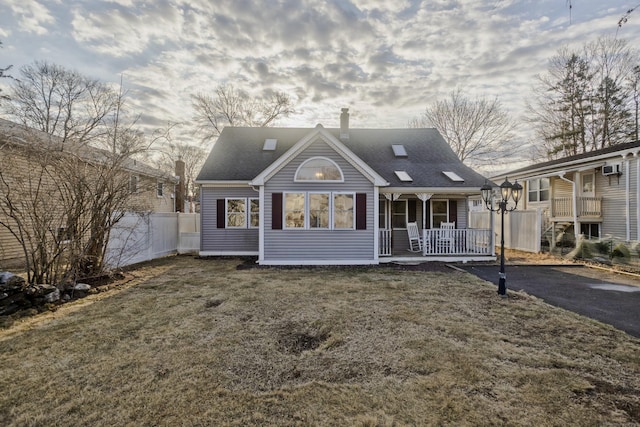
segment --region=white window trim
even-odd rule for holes
[[[596,176],[594,172],[589,172],[591,173],[584,173],[580,175],[580,188],[581,194],[588,197],[592,197],[596,195],[595,194]],[[585,192],[584,189],[584,177],[586,176],[591,176],[592,178],[592,191],[590,192]]]
[[[247,198],[239,197],[230,197],[225,199],[225,229],[240,229],[247,228],[248,217],[247,210]],[[229,210],[228,206],[230,200],[243,200],[245,208],[243,214],[244,212],[244,224],[240,226],[229,225]]]
[[[309,229],[308,214],[308,193],[304,191],[292,191],[290,192],[284,192],[282,201],[283,205],[282,210],[282,223],[283,229],[288,230],[304,230]],[[303,227],[288,227],[286,218],[287,212],[287,194],[303,194],[304,198],[304,208],[303,212],[304,218]]]
[[[344,175],[340,167],[332,160],[326,157],[316,156],[317,157],[312,157],[306,160],[299,165],[294,175],[294,182],[302,182],[307,183],[311,182],[334,183],[340,183],[344,182]],[[298,179],[298,175],[301,169],[308,163],[315,160],[323,160],[329,162],[339,171],[341,179],[337,180],[310,180]]]
[[[332,231],[354,231],[356,227],[357,210],[356,203],[356,192],[334,191],[293,191],[283,193],[282,223],[285,230],[309,230]],[[312,194],[325,194],[329,196],[329,228],[311,227],[310,224],[310,207],[309,196]],[[334,195],[351,195],[353,200],[353,215],[351,228],[336,228],[334,222],[334,210]],[[286,215],[287,213],[286,206],[287,194],[304,194],[304,227],[287,227]]]
[[[337,192],[332,192],[330,196],[330,225],[331,229],[336,230],[355,230],[356,216],[356,194],[353,192],[347,192],[339,191]],[[335,206],[334,201],[336,195],[351,195],[353,203],[353,208],[352,223],[350,228],[336,228],[334,218],[335,210]]]
[[[256,197],[252,197],[247,199],[247,205],[246,203],[247,209],[247,227],[251,229],[255,229],[259,228],[260,220],[260,199]],[[258,225],[256,226],[251,225],[251,202],[253,201],[257,201],[258,203]]]
[[[548,204],[551,200],[551,178],[536,178],[527,180],[526,190],[526,202],[534,204]],[[548,191],[549,194],[547,200],[540,200],[541,191]],[[537,193],[537,201],[531,201],[528,195],[534,191]],[[532,181],[538,181],[538,186],[537,190],[531,190],[530,187]],[[549,184],[547,188],[543,189],[541,187],[541,182],[546,179]]]
[[[312,192],[306,192],[305,199],[306,197],[305,210],[305,225],[307,229],[314,230],[327,230],[331,229],[332,222],[333,218],[332,201],[332,192],[328,191],[314,191]],[[310,201],[310,196],[314,194],[327,195],[329,204],[328,207],[328,223],[327,227],[311,227],[311,219],[310,208],[311,210]]]
[[[164,181],[160,180],[157,180],[156,187],[156,194],[157,198],[164,198]],[[160,190],[162,191],[157,191]],[[160,186],[161,184],[161,188]]]

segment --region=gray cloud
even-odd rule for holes
[[[399,0],[395,2],[374,0],[275,0],[266,3],[253,0],[161,0],[152,2],[139,0],[113,0],[106,2],[66,1],[62,3],[44,3],[33,0],[5,0],[0,6],[0,24],[4,47],[1,54],[16,67],[37,59],[69,65],[91,76],[117,82],[121,73],[148,128],[169,121],[189,121],[192,116],[190,94],[214,90],[219,84],[230,83],[256,97],[284,90],[297,102],[296,113],[281,125],[312,126],[323,120],[327,126],[335,125],[341,107],[351,108],[353,125],[362,127],[385,126],[404,127],[409,119],[421,113],[427,104],[459,87],[466,87],[471,95],[499,96],[516,117],[520,115],[534,75],[545,71],[546,61],[562,44],[579,44],[605,33],[615,33],[617,21],[629,5],[614,6],[598,0],[584,0],[574,5],[572,23],[568,18],[568,9],[562,1],[506,0]],[[640,34],[640,14],[621,29],[619,36],[636,40]]]

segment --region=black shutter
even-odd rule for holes
[[[283,218],[282,210],[283,206],[283,193],[272,193],[272,230],[280,230],[284,227],[282,222]]]
[[[449,222],[454,222],[456,223],[455,227],[458,228],[457,215],[457,201],[455,200],[449,200]]]
[[[356,193],[356,230],[367,230],[367,212],[366,193]]]
[[[431,215],[430,210],[431,202],[432,201],[428,200],[425,203],[425,211],[426,209],[425,216],[425,221],[424,228],[426,229],[430,229],[431,227]]]
[[[217,199],[217,228],[224,229],[225,227],[226,210],[225,203],[225,199]]]

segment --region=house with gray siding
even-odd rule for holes
[[[350,129],[348,109],[342,109],[341,128],[264,128],[226,127],[216,141],[196,180],[200,188],[201,226],[200,256],[255,255],[261,265],[364,265],[410,258],[449,260],[491,259],[494,255],[491,230],[472,230],[468,228],[468,198],[478,194],[486,179],[463,164],[435,129]],[[410,246],[407,228],[417,225],[421,237],[419,248]],[[441,224],[454,224],[454,230],[441,231]]]
[[[521,209],[541,211],[543,222],[541,239],[548,242],[552,247],[564,240],[574,243],[576,238],[593,239],[604,238],[627,242],[640,240],[640,141],[620,144],[581,154],[536,164],[493,177],[494,182],[499,182],[508,176],[509,180],[516,179],[524,185],[524,192]]]

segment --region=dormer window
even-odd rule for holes
[[[330,159],[322,157],[314,157],[303,162],[299,167],[295,175],[295,181],[325,181],[342,182],[344,181],[341,169]]]

